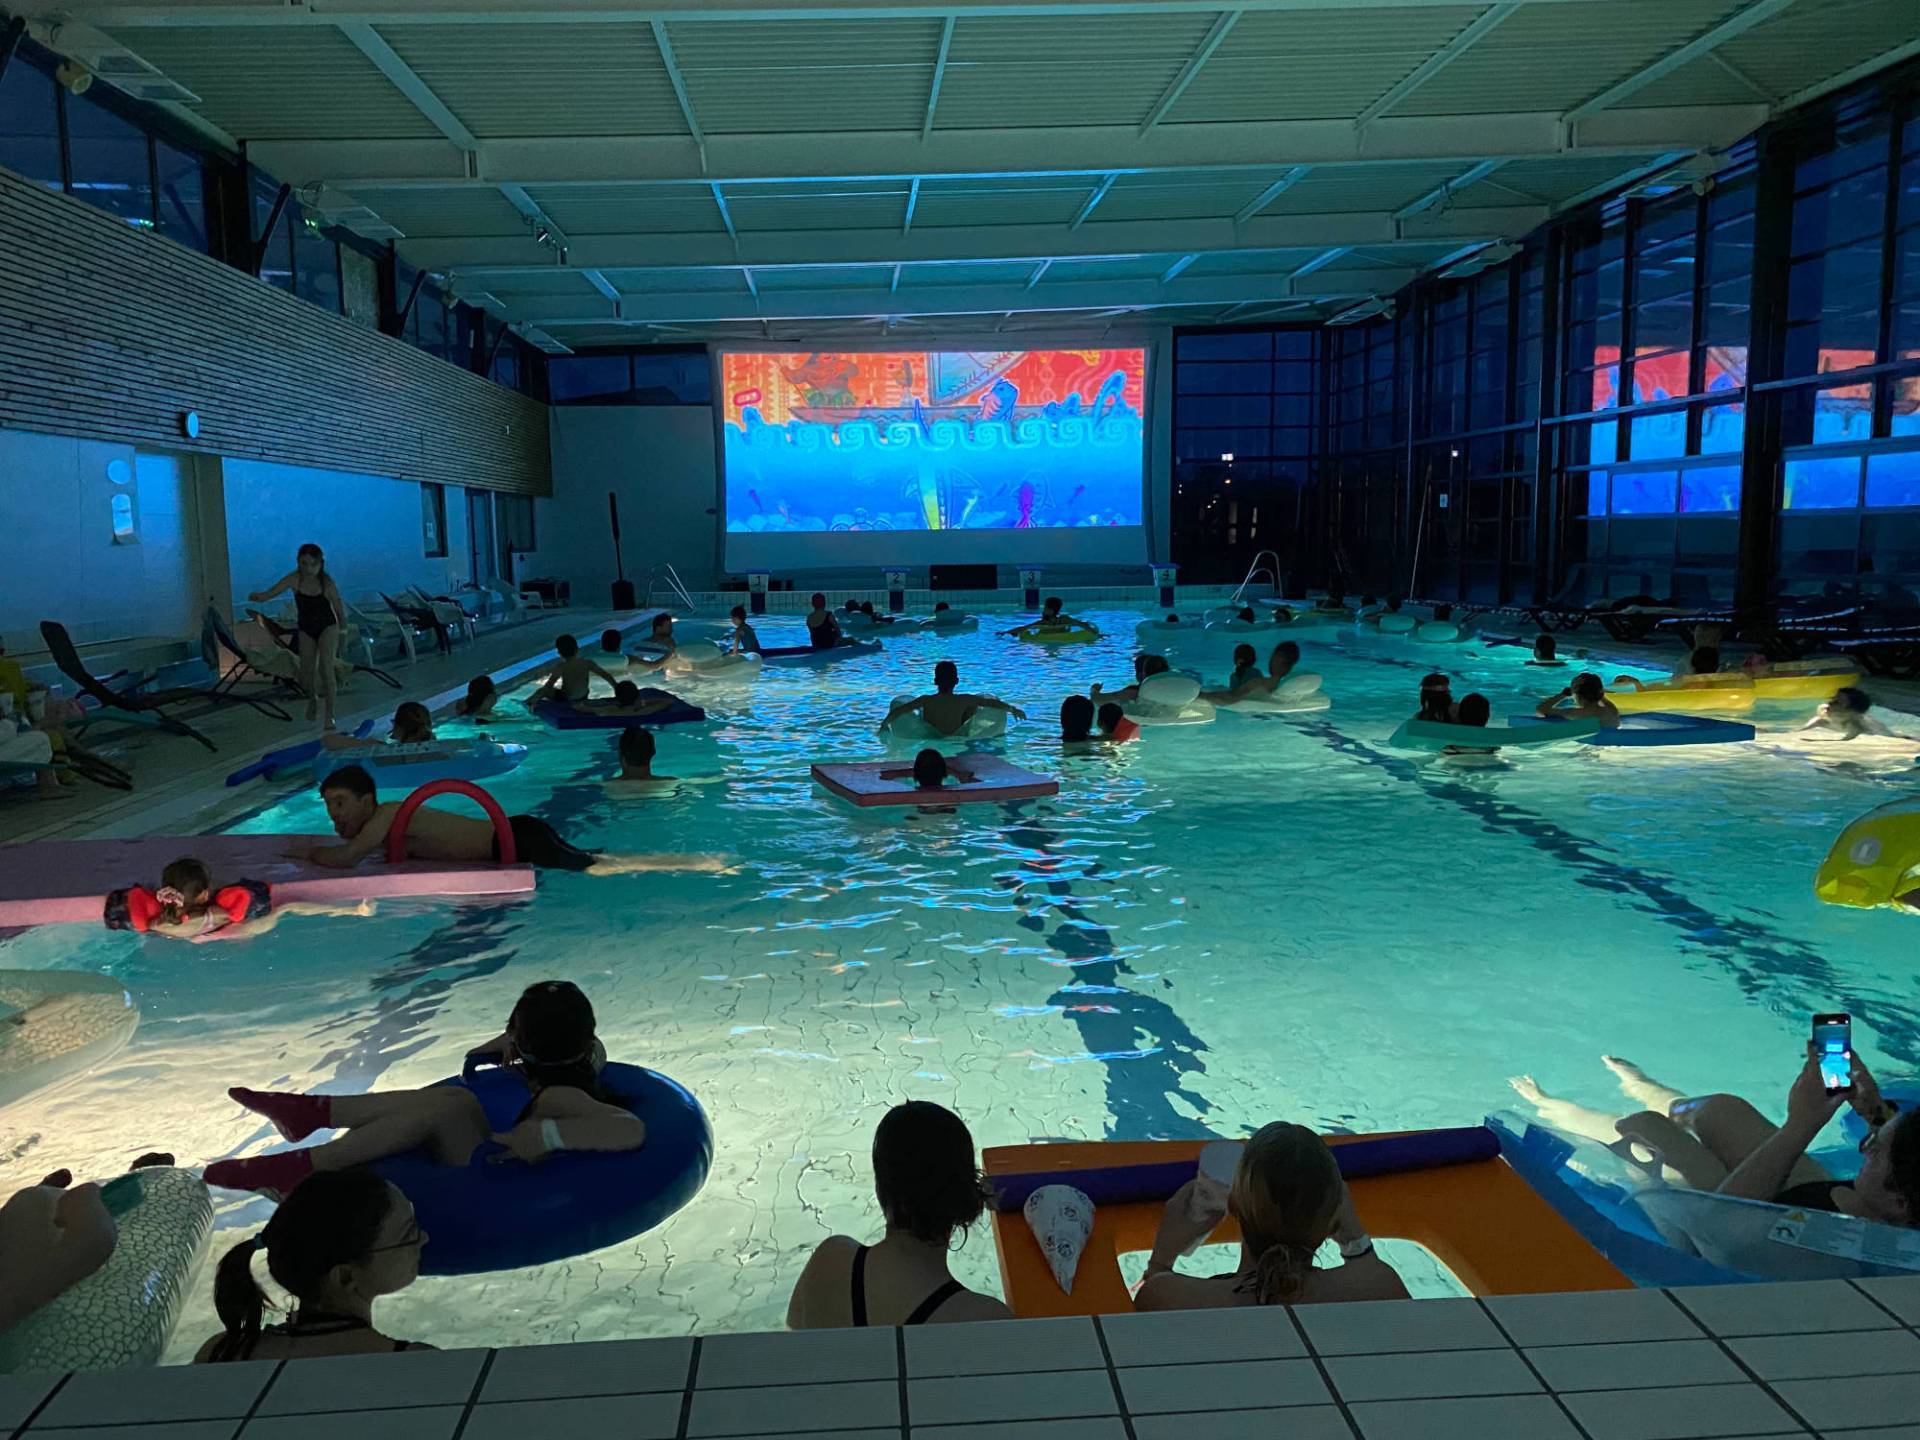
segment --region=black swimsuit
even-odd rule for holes
[[[1847,1182],[1820,1180],[1794,1185],[1776,1194],[1772,1203],[1793,1208],[1841,1213],[1834,1197],[1834,1192],[1847,1186]]]
[[[852,1324],[857,1327],[868,1327],[864,1277],[865,1266],[870,1247],[863,1245],[858,1248],[853,1261],[851,1283]],[[902,1323],[909,1326],[924,1323],[950,1298],[964,1289],[960,1282],[950,1279],[929,1294]]]
[[[317,594],[307,594],[295,587],[293,591],[296,607],[298,632],[318,640],[328,629],[338,625],[338,618],[324,588]]]

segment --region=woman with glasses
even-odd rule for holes
[[[1629,1099],[1647,1108],[1621,1119],[1545,1094],[1529,1075],[1516,1077],[1509,1083],[1551,1126],[1611,1145],[1624,1138],[1648,1149],[1686,1185],[1727,1196],[1842,1214],[1889,1225],[1920,1226],[1920,1123],[1882,1096],[1877,1084],[1857,1055],[1853,1056],[1850,1089],[1829,1095],[1812,1050],[1788,1092],[1785,1122],[1776,1126],[1744,1098],[1726,1093],[1691,1098],[1648,1077],[1638,1066],[1616,1057],[1602,1057]],[[1851,1179],[1837,1179],[1806,1153],[1829,1121],[1849,1104],[1867,1127],[1860,1171]]]
[[[215,1279],[215,1307],[225,1329],[206,1343],[195,1357],[198,1363],[376,1353],[433,1347],[385,1336],[373,1324],[374,1301],[408,1287],[418,1275],[421,1249],[428,1239],[419,1226],[410,1203],[400,1191],[368,1170],[356,1169],[316,1174],[283,1203],[258,1235],[231,1248],[221,1260]],[[284,1323],[263,1325],[267,1297],[253,1275],[253,1256],[264,1250],[269,1275],[296,1303]]]

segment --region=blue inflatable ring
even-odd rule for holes
[[[646,1143],[635,1151],[560,1153],[536,1164],[492,1161],[500,1147],[482,1144],[466,1166],[442,1166],[417,1153],[391,1157],[370,1167],[409,1197],[428,1242],[421,1252],[421,1273],[431,1275],[475,1274],[536,1266],[596,1251],[654,1229],[687,1204],[702,1187],[711,1167],[713,1144],[710,1125],[695,1096],[670,1078],[636,1066],[608,1063],[600,1074],[605,1089],[646,1124]],[[479,1100],[495,1134],[511,1129],[527,1105],[529,1091],[513,1069],[477,1069],[470,1061],[465,1075],[439,1083],[466,1086]]]

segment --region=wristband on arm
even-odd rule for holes
[[[564,1151],[566,1147],[561,1137],[558,1122],[550,1118],[540,1121],[540,1134],[543,1146],[548,1153],[554,1153]]]

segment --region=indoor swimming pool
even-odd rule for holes
[[[1882,1077],[1920,1072],[1912,918],[1820,905],[1811,878],[1837,831],[1856,815],[1915,788],[1911,753],[1789,741],[1809,705],[1760,706],[1757,744],[1661,750],[1556,746],[1475,770],[1387,746],[1431,669],[1490,697],[1497,718],[1560,688],[1571,671],[1528,669],[1524,647],[1424,644],[1345,626],[1302,629],[1303,669],[1324,675],[1330,710],[1149,729],[1139,744],[1064,755],[1055,716],[1067,693],[1128,683],[1139,612],[1098,611],[1104,640],[1050,650],[999,637],[993,615],[976,633],[890,633],[882,651],[820,669],[767,669],[752,685],[682,687],[711,712],[709,724],[661,729],[656,770],[687,782],[662,796],[613,792],[614,731],[552,732],[523,718],[480,728],[534,746],[528,763],[491,787],[509,812],[533,811],[576,842],[613,851],[725,851],[740,861],[734,873],[597,878],[545,871],[533,898],[455,905],[383,904],[372,919],[290,919],[267,937],[199,947],[54,926],[0,943],[0,968],[96,970],[124,982],[143,1007],[141,1030],[115,1063],[59,1091],[7,1109],[0,1153],[14,1171],[111,1175],[143,1150],[170,1149],[188,1166],[268,1148],[273,1134],[224,1097],[228,1085],[351,1092],[425,1084],[457,1070],[465,1049],[496,1034],[519,989],[538,978],[574,978],[593,999],[609,1054],[671,1074],[698,1094],[713,1122],[717,1152],[706,1190],[663,1228],[598,1254],[529,1271],[424,1281],[382,1303],[382,1329],[446,1347],[779,1328],[798,1268],[827,1233],[878,1234],[866,1151],[885,1106],[928,1098],[957,1110],[982,1146],[1060,1139],[1238,1136],[1279,1117],[1346,1132],[1466,1124],[1515,1103],[1507,1078],[1532,1073],[1547,1090],[1610,1109],[1621,1103],[1599,1055],[1627,1055],[1684,1090],[1736,1089],[1777,1113],[1815,1011],[1851,1011],[1857,1048]],[[986,748],[1060,779],[1057,798],[938,811],[858,812],[810,782],[810,761],[913,753],[874,734],[890,696],[926,690],[939,658],[959,662],[962,689],[995,693],[1030,712]],[[304,792],[261,811],[240,828],[293,834],[327,829],[318,797]],[[169,1356],[183,1360],[213,1329],[208,1265]],[[223,1193],[220,1249],[266,1218],[267,1202]],[[1224,676],[1237,635],[1178,647],[1174,664]],[[955,1264],[960,1278],[996,1288],[991,1238],[982,1227]],[[763,641],[794,644],[798,621],[767,619]]]

